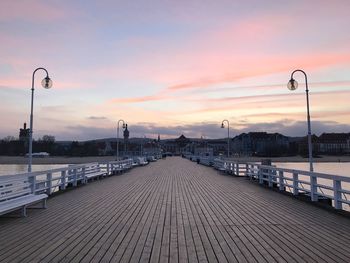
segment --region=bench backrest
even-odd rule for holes
[[[31,194],[32,190],[31,189],[31,185],[27,176],[22,176],[24,177],[18,177],[10,178],[12,177],[1,178],[0,176],[0,202],[4,201],[18,197],[25,195]]]
[[[89,164],[89,165],[85,167],[85,174],[89,174],[99,172],[101,171],[100,165],[97,163],[93,163]]]
[[[85,174],[89,174],[97,172],[100,172],[101,170],[99,163],[95,162],[96,163],[91,163],[83,164],[85,169]],[[81,167],[77,169],[77,175],[80,176],[83,174],[83,168]],[[68,170],[68,174],[71,175],[73,174],[73,170]],[[68,167],[73,167],[78,165],[74,164],[72,165],[68,165]]]

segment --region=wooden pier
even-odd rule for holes
[[[148,166],[136,168],[120,175],[108,177],[50,197],[47,201],[47,209],[28,210],[28,218],[0,218],[0,262],[350,262],[350,219],[253,183],[246,178],[223,175],[212,169],[178,157],[172,157],[152,163]]]

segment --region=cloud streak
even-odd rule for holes
[[[350,38],[346,30],[350,22],[350,16],[346,13],[350,8],[350,1],[295,1],[288,4],[272,0],[232,1],[175,1],[141,0],[136,4],[131,1],[85,1],[20,1],[2,0],[0,12],[0,58],[0,87],[2,120],[0,132],[16,134],[23,122],[28,120],[31,74],[36,67],[43,66],[48,69],[54,84],[49,92],[43,91],[39,83],[43,77],[42,72],[36,76],[35,105],[35,132],[60,133],[80,138],[114,133],[116,120],[123,118],[131,124],[148,121],[149,133],[161,127],[168,136],[177,136],[170,132],[171,126],[190,135],[206,133],[187,123],[207,123],[225,118],[238,122],[253,123],[274,123],[285,117],[298,121],[305,121],[305,95],[302,75],[297,78],[301,85],[298,91],[291,93],[285,87],[292,71],[297,68],[304,69],[308,73],[310,88],[311,115],[317,121],[331,121],[346,125],[350,123],[348,100],[350,93]],[[140,127],[140,134],[148,130]]]

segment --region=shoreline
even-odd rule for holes
[[[260,162],[263,160],[269,159],[273,163],[281,163],[279,162],[288,163],[307,163],[309,162],[308,157],[305,158],[301,156],[292,156],[288,157],[246,157],[230,158],[230,159],[239,161],[244,162]],[[325,163],[330,162],[332,163],[337,162],[341,163],[346,162],[350,162],[350,156],[325,156],[325,155],[317,158],[313,157],[313,163]]]
[[[33,158],[32,164],[77,164],[95,162],[114,161],[116,157],[114,156],[102,156],[80,157],[73,157],[55,156],[50,157],[40,158]],[[230,158],[230,159],[239,161],[244,162],[260,162],[264,159],[270,159],[272,163],[285,162],[293,163],[296,162],[308,162],[308,158],[304,158],[300,156],[292,156],[290,157],[246,157]],[[28,158],[21,156],[0,156],[0,164],[28,164]],[[350,156],[322,156],[319,158],[314,158],[314,163],[337,162],[350,162]],[[170,156],[166,158],[171,158]]]
[[[42,158],[36,157],[37,158],[32,158],[32,163],[33,165],[38,164],[78,164],[96,162],[111,161],[115,161],[116,157],[114,156],[102,156],[80,157],[71,157],[57,156],[53,156],[51,157],[46,157]],[[28,164],[28,157],[18,156],[0,156],[0,164]]]

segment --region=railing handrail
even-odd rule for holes
[[[17,174],[13,174],[5,175],[0,176],[0,180],[4,178],[11,178],[23,176],[29,176],[27,177],[38,176],[44,174],[51,173],[55,173],[66,170],[77,169],[82,168],[86,166],[86,164],[79,164],[75,165],[71,165],[63,167],[50,169],[46,170],[30,172],[21,173]]]
[[[94,162],[79,164],[68,165],[63,167],[39,171],[8,175],[0,176],[0,181],[12,181],[19,180],[26,178],[30,181],[32,193],[45,192],[49,195],[53,193],[57,188],[64,190],[69,183],[76,187],[78,182],[86,183],[91,172],[97,172],[106,175],[112,174],[115,172],[120,172],[132,168],[133,159],[129,158],[124,160],[114,161],[98,162]]]
[[[265,165],[253,162],[248,162],[223,158],[213,158],[213,167],[221,171],[239,176],[244,175],[258,180],[261,185],[265,183],[270,187],[278,187],[280,191],[285,191],[286,187],[295,195],[297,195],[302,192],[310,195],[312,201],[317,201],[321,198],[327,198],[333,201],[335,209],[343,209],[343,204],[350,204],[349,198],[350,194],[350,190],[344,188],[343,183],[347,184],[350,183],[350,177],[330,174],[317,172],[313,172],[295,169],[277,167],[274,165]],[[328,186],[326,183],[318,182],[318,179],[328,180]],[[205,159],[205,157],[197,157],[201,159]]]
[[[246,164],[250,165],[254,165],[263,169],[272,169],[276,171],[280,171],[290,173],[297,173],[300,175],[309,176],[313,176],[320,177],[320,178],[333,180],[334,179],[347,182],[350,182],[350,177],[343,176],[330,174],[323,173],[317,172],[313,172],[302,170],[286,168],[276,167],[267,165],[263,165],[254,163],[247,162]]]

